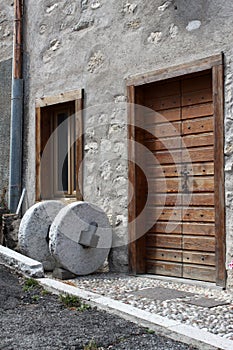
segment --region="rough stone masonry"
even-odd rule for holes
[[[198,0],[194,1],[178,0],[118,0],[79,0],[58,1],[46,0],[28,0],[25,5],[25,22],[27,26],[25,33],[25,119],[24,142],[24,185],[28,190],[29,206],[35,203],[35,99],[43,96],[54,95],[66,91],[83,88],[85,92],[85,110],[84,130],[85,134],[84,175],[84,199],[101,207],[108,215],[114,230],[114,248],[111,253],[110,263],[112,270],[126,271],[128,262],[127,251],[127,201],[128,186],[127,163],[127,130],[126,126],[127,114],[124,102],[126,98],[126,78],[133,75],[176,65],[223,52],[225,57],[225,169],[227,265],[233,258],[233,124],[232,110],[233,106],[232,88],[233,84],[233,43],[232,20],[233,4],[231,0]]]

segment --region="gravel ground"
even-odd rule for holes
[[[69,281],[68,283],[77,287],[100,294],[150,312],[199,328],[203,329],[228,339],[233,340],[233,291],[226,291],[214,288],[207,288],[195,285],[191,285],[164,281],[152,278],[139,277],[135,277],[119,274],[108,274],[94,274],[89,276],[81,277]],[[153,287],[162,287],[196,294],[194,296],[163,301],[155,300],[145,297],[134,295],[134,292]],[[209,308],[187,304],[186,301],[204,297],[227,302],[227,305]]]
[[[148,330],[125,320],[102,311],[98,311],[94,308],[88,308],[84,305],[81,311],[75,307],[66,307],[57,296],[52,295],[44,291],[41,287],[32,285],[25,284],[25,279],[17,275],[2,265],[0,267],[0,349],[16,350],[38,349],[47,350],[51,349],[56,350],[68,349],[81,350],[95,350],[93,349],[105,350],[109,349],[116,350],[140,350],[144,349],[149,350],[195,350],[193,347],[153,334]],[[92,340],[98,345],[91,347],[85,347]]]

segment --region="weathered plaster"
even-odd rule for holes
[[[3,189],[7,189],[8,185],[9,159],[9,154],[10,126],[10,116],[11,94],[11,82],[12,62],[13,40],[13,1],[7,0],[0,2],[0,156],[0,193],[2,193]]]
[[[12,57],[12,53],[13,23],[13,1],[9,0],[5,0],[0,2],[0,61],[4,61]]]
[[[5,189],[6,193],[5,199],[7,199],[8,180],[9,174],[9,167],[10,137],[10,131],[11,109],[11,80],[12,64],[12,60],[8,58],[8,60],[0,62],[0,193],[1,195]]]

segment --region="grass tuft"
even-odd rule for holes
[[[36,302],[39,301],[40,297],[39,295],[33,295],[32,298],[32,300]]]
[[[63,295],[61,294],[59,297],[60,301],[67,307],[70,308],[74,308],[78,311],[82,312],[87,310],[91,308],[90,305],[85,304],[81,299],[75,296],[67,294]]]
[[[26,279],[24,283],[23,290],[25,292],[30,291],[38,287],[39,287],[39,283],[34,279],[32,278],[28,278],[30,279]]]
[[[146,333],[150,334],[154,334],[155,332],[155,331],[148,328],[146,329]]]
[[[84,346],[84,350],[98,350],[98,347],[95,341],[93,339],[87,344],[89,345]]]

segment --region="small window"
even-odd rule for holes
[[[52,129],[54,137],[52,141],[53,145],[53,163],[54,185],[53,191],[55,196],[57,195],[59,196],[63,193],[66,195],[75,195],[76,190],[75,159],[75,149],[76,144],[75,137],[76,133],[75,126],[75,115],[72,106],[63,107],[57,108],[51,111],[51,121],[53,125]]]
[[[81,114],[82,106],[82,100],[77,100],[44,106],[45,102],[43,98],[42,102],[43,106],[37,108],[37,167],[36,171],[37,175],[36,196],[38,200],[66,197],[73,197],[79,200],[82,199],[81,190],[82,175],[81,171],[82,153],[82,118]]]

